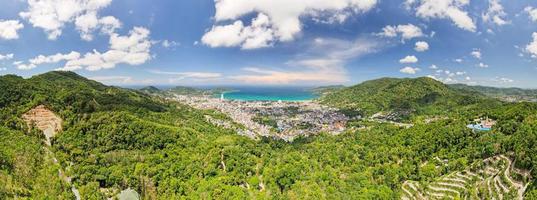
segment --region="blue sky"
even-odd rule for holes
[[[537,2],[530,0],[282,0],[155,0],[151,1],[117,0],[2,0],[0,11],[0,74],[15,74],[27,77],[53,70],[70,70],[110,85],[319,85],[340,84],[351,85],[367,80],[383,77],[412,77],[429,76],[447,83],[460,83],[512,87],[537,88],[537,28]]]

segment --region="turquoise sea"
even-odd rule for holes
[[[311,100],[319,97],[317,95],[310,91],[310,88],[296,87],[241,87],[239,88],[234,88],[233,87],[234,91],[224,93],[224,99],[232,100],[255,101],[300,101]]]

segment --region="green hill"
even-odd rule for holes
[[[449,85],[449,87],[473,92],[482,94],[490,97],[497,98],[504,100],[515,101],[537,101],[537,90],[532,89],[510,88],[501,88],[482,86],[472,86],[461,84],[452,84],[454,85]]]
[[[107,86],[70,72],[51,72],[26,79],[12,75],[0,76],[0,199],[74,199],[68,183],[58,177],[58,169],[64,169],[84,199],[105,199],[113,197],[127,189],[135,190],[144,199],[398,199],[402,196],[405,181],[426,183],[465,169],[472,163],[500,154],[509,155],[520,169],[530,170],[532,177],[537,176],[534,166],[537,160],[537,150],[534,145],[537,141],[537,103],[496,104],[486,107],[480,106],[473,109],[461,109],[444,119],[429,123],[418,123],[407,129],[384,123],[367,123],[363,130],[349,122],[349,130],[339,135],[320,134],[314,137],[300,138],[291,143],[266,138],[256,141],[240,136],[232,130],[222,128],[207,122],[207,117],[223,120],[230,119],[216,111],[195,109],[176,102],[169,102],[138,91]],[[452,99],[466,97],[466,92],[448,88],[440,82],[423,79],[382,79],[343,89],[345,95],[355,100],[343,102],[342,107],[354,101],[371,102],[375,109],[401,108],[394,105],[397,98],[404,100],[414,109],[421,110],[420,106],[439,108],[447,101],[457,109],[466,104]],[[63,119],[62,130],[53,138],[51,146],[45,146],[43,135],[35,129],[28,131],[20,115],[39,105],[43,105]],[[478,115],[486,115],[497,120],[498,124],[490,133],[475,133],[465,126]],[[537,194],[535,180],[523,180],[531,182],[529,195]],[[437,157],[448,162],[438,167],[430,164]],[[384,100],[384,104],[373,104],[373,100]],[[58,159],[58,163],[53,162],[52,156]],[[361,98],[371,97],[366,101]]]
[[[322,103],[349,110],[359,110],[368,115],[378,112],[385,111],[408,111],[421,113],[432,112],[436,109],[439,110],[449,111],[451,107],[467,105],[477,102],[484,98],[480,95],[473,94],[464,90],[454,89],[434,79],[422,77],[423,78],[407,79],[385,78],[363,82],[363,83],[350,87],[345,88],[325,96],[320,99]]]
[[[146,86],[148,87],[144,87],[140,89],[139,90],[146,93],[151,94],[156,94],[161,92],[161,90],[153,86]]]

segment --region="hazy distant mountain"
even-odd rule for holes
[[[537,100],[537,90],[533,89],[509,88],[500,88],[484,86],[472,86],[461,84],[454,84],[449,86],[454,88],[466,90],[478,93],[491,97],[497,98],[508,101],[533,101]]]
[[[153,94],[161,92],[161,90],[153,86],[146,86],[148,87],[144,87],[140,89],[139,90],[141,91],[149,94]]]

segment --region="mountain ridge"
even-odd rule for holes
[[[414,111],[429,107],[441,107],[447,109],[451,106],[460,105],[469,105],[485,98],[483,95],[475,94],[465,90],[451,88],[447,85],[439,81],[426,77],[418,78],[383,78],[366,81],[356,85],[348,87],[322,97],[320,101],[325,104],[345,109],[359,110],[363,111],[367,116],[377,112],[388,111],[409,110]]]

